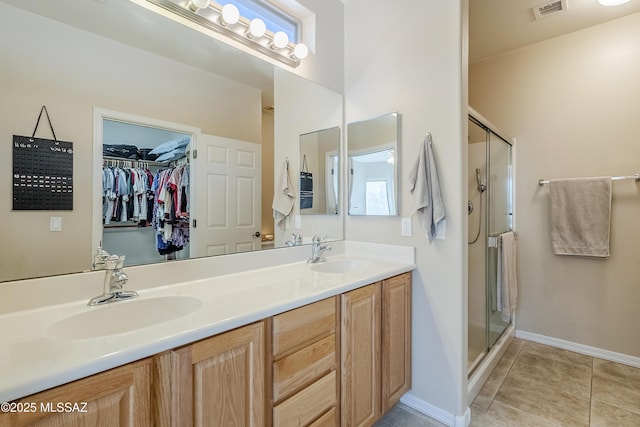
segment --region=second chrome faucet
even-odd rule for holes
[[[315,235],[312,240],[312,254],[311,258],[306,262],[311,263],[316,263],[326,261],[322,254],[326,251],[331,251],[331,247],[326,242],[326,238],[324,239],[317,235]]]

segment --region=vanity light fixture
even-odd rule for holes
[[[629,0],[598,0],[598,3],[603,6],[616,6],[621,5],[625,3],[629,2]]]
[[[240,13],[238,9],[234,4],[228,3],[222,7],[221,14],[220,13],[221,18],[221,22],[223,26],[229,25],[233,25],[239,22],[240,18]]]
[[[287,47],[287,46],[289,42],[288,37],[286,33],[282,31],[279,31],[274,34],[273,39],[270,45],[271,48],[275,50],[276,49],[281,49]]]
[[[307,46],[302,43],[295,44],[289,41],[287,34],[282,31],[272,32],[267,29],[264,21],[258,18],[250,20],[241,16],[237,7],[230,3],[223,6],[211,0],[147,0],[148,2],[210,30],[228,37],[269,57],[292,67],[297,67],[303,59],[308,56],[309,50]]]
[[[306,45],[302,43],[300,43],[295,46],[293,51],[292,56],[301,60],[307,57],[309,52],[308,53],[308,49]]]
[[[193,12],[197,12],[197,10],[206,8],[210,5],[210,0],[190,0],[188,4],[188,8]]]
[[[262,19],[258,18],[255,18],[250,22],[247,34],[247,38],[259,37],[263,37],[266,33],[266,25]]]

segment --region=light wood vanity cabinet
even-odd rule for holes
[[[269,427],[306,426],[314,427],[349,426],[371,426],[410,389],[411,345],[411,273],[407,273],[323,300],[172,350],[27,397],[17,401],[38,405],[38,412],[0,413],[0,426],[38,425],[43,426],[217,426]],[[86,412],[43,412],[40,405],[52,402],[87,402]]]
[[[73,426],[77,427],[92,426],[152,426],[152,362],[151,358],[122,366],[11,402],[19,412],[0,412],[0,426],[6,427],[21,426]]]
[[[371,426],[410,389],[411,367],[411,277],[409,272],[355,290],[342,295],[342,343],[341,347],[342,359],[342,426]]]
[[[266,408],[265,389],[265,326],[263,320],[159,355],[155,357],[156,373],[154,420],[156,426],[217,426],[261,427],[265,425]]]
[[[411,273],[405,273],[382,281],[382,407],[383,414],[397,403],[403,395],[411,389],[411,306],[412,302],[411,293]]]
[[[337,320],[337,298],[333,297],[283,313],[272,318],[272,392],[271,400],[273,425],[277,427],[296,426],[334,426],[339,425],[338,415],[339,377],[338,339],[339,331]]]

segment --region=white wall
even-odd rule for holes
[[[466,364],[467,348],[466,325],[466,255],[467,247],[466,208],[467,204],[466,159],[466,94],[464,90],[466,77],[463,73],[463,5],[461,1],[409,0],[390,4],[384,1],[352,0],[345,3],[345,112],[347,123],[366,119],[396,111],[400,113],[399,165],[399,217],[346,217],[346,239],[382,242],[415,246],[418,267],[413,276],[413,368],[411,396],[428,408],[442,410],[450,417],[463,416],[466,410]],[[411,217],[411,202],[407,186],[407,174],[428,131],[432,134],[447,214],[446,238],[429,244],[417,220],[413,221],[413,238],[400,237],[400,217]],[[453,424],[454,417],[446,421]]]
[[[473,64],[470,68],[470,105],[517,140],[517,169],[516,210],[518,217],[519,283],[519,305],[516,318],[518,329],[636,357],[640,357],[640,343],[636,329],[640,322],[640,264],[638,254],[640,206],[640,187],[633,180],[613,183],[610,258],[605,260],[553,255],[549,233],[549,188],[537,186],[538,178],[551,178],[634,174],[640,171],[640,13]]]

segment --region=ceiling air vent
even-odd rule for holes
[[[550,15],[567,10],[567,0],[558,0],[546,3],[534,7],[533,9],[534,15],[536,20],[539,20]]]

